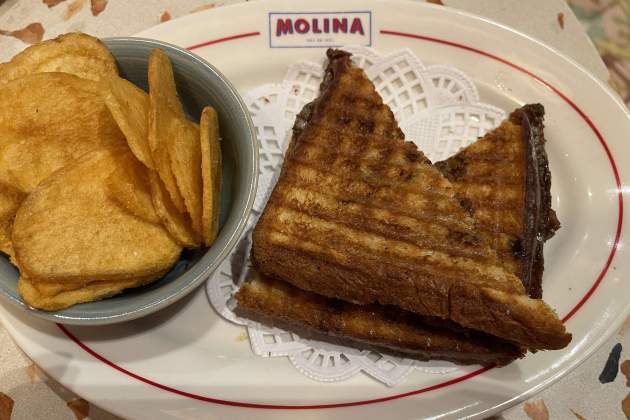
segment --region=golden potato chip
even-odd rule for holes
[[[72,74],[85,79],[96,80],[118,75],[116,63],[111,53],[105,45],[98,39],[82,33],[69,33],[50,40],[45,41],[29,47],[17,55],[10,62],[0,64],[0,84],[31,74],[49,72],[60,72]]]
[[[0,220],[0,251],[9,256],[13,261],[14,257],[14,253],[13,246],[11,240],[11,233],[13,222],[13,218]]]
[[[119,166],[108,178],[106,183],[108,195],[111,199],[119,204],[131,214],[151,223],[160,224],[161,220],[158,216],[153,205],[147,170],[138,160],[130,160],[121,161]]]
[[[0,88],[0,183],[11,186],[25,193],[29,192],[45,178],[53,172],[72,162],[78,157],[103,145],[112,145],[125,144],[125,139],[102,99],[102,88],[99,83],[63,73],[39,73],[13,80]]]
[[[163,184],[172,203],[179,212],[186,212],[186,207],[172,172],[171,163],[168,153],[168,148],[166,140],[152,154],[154,161],[156,170]]]
[[[126,146],[114,148],[102,148],[85,155],[75,163],[67,166],[47,178],[23,201],[16,215],[12,233],[12,240],[18,265],[22,274],[30,278],[43,279],[48,281],[71,282],[106,281],[146,277],[163,272],[172,266],[178,258],[181,248],[162,226],[147,222],[127,212],[109,198],[107,192],[107,179],[121,164],[132,165],[129,161],[135,159]]]
[[[26,198],[24,194],[11,187],[0,184],[0,251],[8,255],[13,259],[13,247],[11,241],[11,233],[14,217],[21,203]]]
[[[148,67],[149,95],[149,122],[148,141],[157,172],[176,209],[180,212],[186,212],[185,203],[177,186],[170,163],[170,159],[168,155],[167,142],[171,134],[174,120],[185,118],[182,106],[178,98],[172,69],[170,61],[164,52],[158,49],[154,49],[150,52]]]
[[[210,246],[217,237],[219,226],[220,207],[222,158],[219,140],[219,125],[217,113],[213,108],[208,106],[203,109],[200,122],[200,134],[201,168],[203,191],[202,218],[202,224],[203,236],[206,246]]]
[[[178,188],[183,198],[187,212],[190,216],[193,229],[200,235],[202,235],[202,189],[200,145],[199,142],[200,134],[198,125],[189,121],[181,119],[174,119],[173,124],[177,127],[173,127],[172,134],[167,140],[168,152],[173,174]]]
[[[11,239],[11,233],[14,217],[17,210],[26,195],[9,186],[0,184],[0,251],[1,251],[9,256],[13,259],[14,254]]]
[[[91,281],[87,280],[83,282],[51,282],[40,279],[32,278],[24,276],[29,282],[41,295],[48,296],[53,296],[63,292],[78,290],[87,286],[96,286],[107,287],[116,283],[126,283],[130,287],[135,287],[145,284],[146,281],[160,278],[170,270],[170,267],[169,269],[146,276],[142,276],[130,278],[125,278],[116,280],[98,281]]]
[[[140,161],[149,168],[154,169],[154,165],[148,142],[148,117],[149,101],[147,93],[130,82],[119,77],[112,77],[107,82],[107,87],[105,95],[105,102],[114,119],[125,136],[129,147],[136,157]]]
[[[0,220],[3,220],[11,218],[12,219],[24,198],[25,198],[25,194],[7,185],[0,184]]]
[[[50,311],[55,311],[67,308],[76,304],[100,300],[120,293],[125,289],[142,286],[151,282],[162,276],[162,274],[140,277],[135,279],[100,282],[94,282],[80,286],[76,288],[64,288],[57,285],[40,285],[33,281],[28,277],[21,273],[18,283],[18,291],[26,304],[34,308]]]
[[[185,247],[194,248],[200,246],[200,241],[197,234],[192,227],[191,222],[187,214],[179,212],[172,203],[158,175],[155,171],[149,171],[149,180],[153,202],[156,212],[160,217],[164,225],[178,243]]]
[[[167,107],[179,117],[184,118],[185,116],[183,108],[178,96],[172,66],[169,57],[160,49],[153,49],[150,54],[148,65],[148,78],[150,95],[158,105]]]

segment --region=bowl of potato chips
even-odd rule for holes
[[[163,42],[138,38],[111,38],[102,41],[82,33],[72,33],[32,46],[0,66],[0,252],[0,297],[37,316],[60,323],[94,325],[128,321],[162,309],[196,289],[232,250],[244,229],[255,197],[258,168],[258,149],[254,127],[246,107],[233,86],[215,67],[188,51]]]

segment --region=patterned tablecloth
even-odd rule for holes
[[[562,0],[443,0],[446,5],[484,15],[534,35],[574,58],[597,76],[610,82],[626,103],[630,104],[630,0],[571,0],[568,5]],[[5,61],[29,44],[70,31],[82,31],[98,36],[130,35],[161,22],[187,14],[240,1],[230,0],[214,3],[201,0],[0,0],[0,61]],[[496,418],[510,419],[619,419],[630,418],[630,362],[626,348],[630,347],[630,317],[621,329],[592,357],[576,370],[532,400],[511,409]],[[29,360],[13,343],[7,332],[0,325],[0,420],[77,419],[105,420],[117,418],[73,394],[50,378]],[[590,36],[606,66],[587,39],[585,33]],[[607,372],[602,373],[607,363]]]

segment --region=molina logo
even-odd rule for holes
[[[371,46],[371,11],[349,11],[347,12],[319,12],[269,13],[269,39],[271,48],[299,48],[336,47],[344,45],[356,45]]]

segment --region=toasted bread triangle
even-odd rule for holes
[[[543,248],[544,241],[553,235],[560,225],[551,206],[550,186],[551,180],[544,144],[543,124],[544,108],[539,104],[530,104],[516,110],[497,128],[451,157],[435,165],[454,186],[460,199],[479,224],[479,228],[487,233],[492,245],[507,270],[519,277],[530,296],[534,298],[542,298]]]
[[[280,178],[255,229],[252,254],[255,265],[262,274],[291,284],[301,289],[355,303],[393,305],[420,315],[439,317],[511,341],[531,350],[563,348],[572,339],[554,312],[541,300],[529,299],[519,279],[501,267],[494,251],[477,228],[475,222],[460,205],[453,187],[413,144],[405,141],[393,115],[362,71],[352,65],[349,54],[338,50],[328,50],[329,61],[319,98],[305,108],[297,119]]]
[[[371,349],[381,352],[416,359],[441,359],[463,364],[504,365],[524,355],[519,347],[483,333],[452,326],[434,318],[428,319],[391,306],[375,305],[359,305],[321,296],[311,292],[306,292],[284,282],[262,277],[255,277],[241,287],[236,296],[238,303],[238,314],[254,318],[258,321],[278,327],[297,331],[302,338],[308,338]]]

